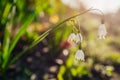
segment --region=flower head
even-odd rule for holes
[[[85,60],[84,57],[84,52],[81,50],[77,50],[76,55],[75,53],[75,58],[76,60],[80,60],[84,61]]]
[[[82,42],[82,38],[83,40],[81,33],[76,33],[78,34],[72,33],[71,33],[68,39],[68,41],[70,41],[76,43],[76,44]]]
[[[106,29],[105,24],[101,24],[99,27],[98,32],[99,39],[105,39],[105,37],[107,33]]]
[[[71,33],[69,37],[68,36],[68,41],[74,42],[76,38],[76,37],[75,33]]]
[[[77,33],[76,36],[76,40],[75,38],[76,43],[82,42],[82,38],[83,40],[81,33]]]

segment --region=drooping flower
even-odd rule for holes
[[[69,37],[68,36],[68,41],[74,42],[76,38],[76,37],[75,33],[71,33]]]
[[[105,39],[105,37],[107,33],[106,29],[105,24],[101,24],[98,29],[98,33],[99,39]]]
[[[76,33],[78,34],[72,33],[71,33],[68,39],[68,41],[70,41],[76,43],[76,44],[82,42],[82,38],[83,40],[81,33]]]
[[[82,42],[83,38],[81,34],[82,33],[77,33],[76,35],[75,42],[78,43]]]
[[[84,60],[85,56],[84,58],[84,52],[81,50],[77,50],[77,51],[75,55],[75,59],[78,60],[84,61],[85,59]]]

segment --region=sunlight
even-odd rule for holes
[[[81,1],[87,8],[89,8],[91,7],[99,9],[106,13],[112,12],[112,13],[117,11],[120,7],[120,1],[118,0],[62,0],[62,2],[66,4],[71,6],[72,8],[76,8],[80,7],[78,6]],[[78,4],[78,2],[79,2],[79,3]]]

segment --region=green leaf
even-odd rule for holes
[[[65,66],[61,66],[59,72],[57,76],[58,78],[58,80],[64,80],[63,76],[64,72],[65,74],[66,68]]]
[[[2,52],[0,50],[0,68],[1,70],[2,60]]]
[[[5,29],[3,42],[3,46],[2,50],[3,48],[3,52],[2,56],[4,61],[6,61],[9,56],[8,53],[9,46],[10,40],[10,34],[11,28],[11,24],[7,24],[6,28]],[[6,66],[2,65],[3,68]]]
[[[3,25],[6,21],[10,12],[12,5],[13,4],[7,3],[7,5],[6,5],[2,16],[2,20],[1,22]]]
[[[71,68],[70,70],[72,75],[75,76],[77,76],[77,72],[75,68]]]
[[[49,30],[45,32],[36,39],[33,41],[33,43],[21,52],[19,53],[12,59],[11,64],[13,63],[24,54],[24,53],[32,48],[41,41],[50,33],[48,32],[52,29],[49,29]]]
[[[29,16],[28,17],[21,27],[17,34],[12,41],[10,45],[9,53],[11,53],[14,48],[16,45],[16,44],[20,38],[25,32],[29,24],[31,23],[34,18],[35,14],[32,14]]]
[[[25,33],[26,29],[30,23],[31,23],[34,18],[35,14],[32,14],[28,16],[28,17],[21,27],[17,34],[13,39],[11,42],[10,47],[9,45],[9,50],[7,50],[7,55],[6,60],[5,58],[3,65],[1,66],[5,69],[8,67],[9,63],[8,63],[11,56],[11,53],[15,47],[17,43],[21,36]]]

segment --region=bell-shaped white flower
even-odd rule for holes
[[[101,24],[99,27],[98,32],[99,39],[105,39],[105,37],[107,33],[106,29],[105,24]]]
[[[77,33],[76,35],[75,42],[77,43],[82,42],[83,38],[81,34],[82,33]]]
[[[84,61],[85,59],[84,60],[85,56],[84,58],[84,52],[81,50],[77,50],[76,55],[75,53],[75,58],[76,60],[80,60]]]
[[[69,37],[68,36],[68,41],[74,42],[76,38],[76,37],[75,33],[71,33]]]

